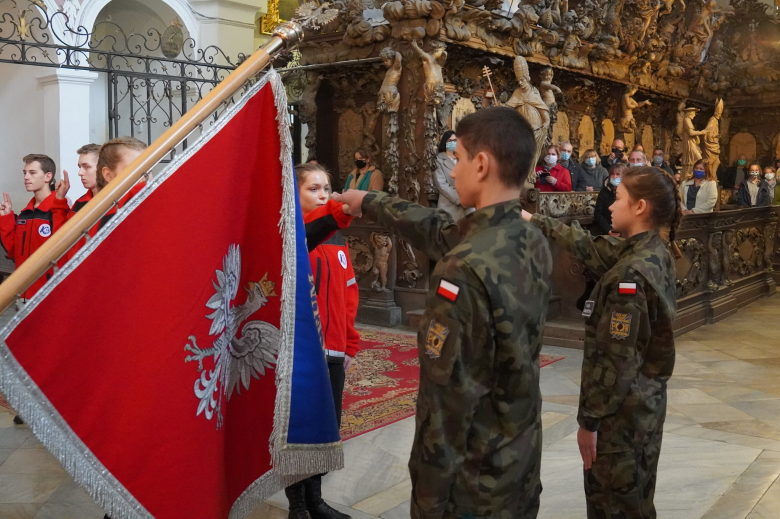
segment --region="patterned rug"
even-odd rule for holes
[[[419,365],[416,334],[408,332],[390,332],[358,327],[361,338],[360,346],[361,350],[357,357],[353,368],[347,373],[343,401],[341,439],[345,440],[388,425],[414,415],[419,382]],[[564,358],[564,356],[540,355],[540,368]]]

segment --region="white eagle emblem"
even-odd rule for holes
[[[248,294],[244,304],[231,306],[238,293],[241,271],[240,249],[238,245],[230,245],[223,261],[223,270],[216,270],[217,283],[212,282],[216,292],[205,305],[214,312],[206,316],[213,321],[209,332],[211,336],[218,335],[211,348],[202,349],[197,345],[195,336],[190,336],[184,350],[193,353],[185,358],[185,362],[197,361],[200,374],[194,385],[195,396],[200,400],[196,416],[203,412],[209,421],[216,410],[218,430],[222,425],[223,420],[222,405],[223,397],[230,399],[234,389],[240,394],[241,385],[248,391],[252,376],[257,379],[265,373],[265,369],[275,364],[280,344],[280,331],[269,323],[257,320],[244,322],[268,302],[268,297],[276,296],[274,283],[267,280],[267,272],[259,282],[249,282],[245,289]],[[213,370],[203,370],[203,359],[214,357]],[[241,327],[241,337],[236,336]]]

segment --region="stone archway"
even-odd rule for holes
[[[729,164],[733,164],[741,154],[746,155],[749,161],[756,159],[757,145],[755,137],[752,134],[745,132],[735,134],[730,140],[729,147]]]

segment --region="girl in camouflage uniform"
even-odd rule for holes
[[[675,353],[672,325],[676,311],[675,268],[663,230],[667,228],[673,254],[680,255],[673,241],[682,216],[682,204],[673,178],[654,167],[629,168],[618,187],[616,201],[611,206],[613,227],[622,237],[603,236],[593,237],[576,223],[569,227],[555,219],[524,212],[524,217],[539,227],[546,236],[568,250],[600,277],[583,312],[587,320],[578,421],[578,444],[583,459],[588,519],[648,519],[657,517],[653,502],[666,406],[666,387],[674,366]]]

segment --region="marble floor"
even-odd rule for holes
[[[777,307],[780,302],[776,297],[755,303],[716,325],[704,326],[677,339],[677,364],[669,388],[669,407],[659,471],[656,505],[661,519],[780,519],[780,330]],[[344,442],[346,469],[326,476],[323,491],[329,503],[357,519],[408,519],[411,487],[406,464],[414,433],[413,417]],[[11,413],[0,411],[0,519],[102,519],[103,512],[40,445],[26,426],[14,426]],[[585,518],[580,459],[575,438],[581,351],[546,346],[543,352],[567,356],[562,360],[542,369],[544,443],[542,467],[543,490],[539,517],[545,519]],[[250,515],[252,519],[286,519],[286,500],[280,492]]]

